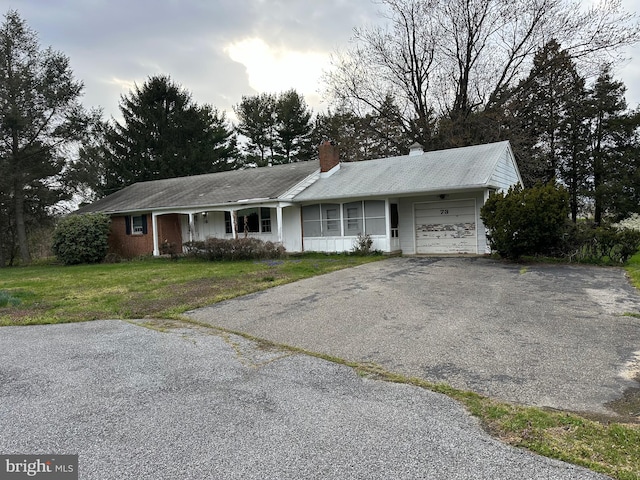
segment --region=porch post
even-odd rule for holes
[[[157,216],[155,212],[152,212],[152,223],[153,245],[153,256],[158,256],[160,255],[159,246],[158,231],[158,227]]]
[[[386,238],[388,247],[388,252],[391,252],[393,238],[392,240],[391,225],[391,211],[390,202],[389,198],[385,198],[385,218]]]
[[[238,237],[238,225],[237,211],[233,210],[230,213],[232,228],[233,239],[237,239]]]
[[[194,221],[194,216],[193,212],[188,214],[189,232],[189,242],[193,242],[193,233],[195,228]]]
[[[282,211],[284,210],[282,208],[279,204],[276,208],[277,230],[277,235],[278,243],[282,244],[283,240],[283,215]]]

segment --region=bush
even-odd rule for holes
[[[110,220],[108,216],[103,214],[86,214],[82,215],[72,215],[60,220],[54,232],[52,250],[59,260],[68,265],[84,263],[97,263],[102,261],[107,255]]]
[[[354,241],[352,251],[353,255],[360,255],[365,256],[373,253],[371,248],[373,244],[373,240],[369,234],[358,234],[358,237]]]
[[[267,242],[253,238],[226,239],[210,238],[204,241],[189,242],[185,244],[185,248],[188,255],[193,257],[202,258],[210,261],[229,260],[249,260],[272,259],[283,257],[285,249],[282,245],[267,241]]]
[[[525,189],[519,186],[511,187],[507,193],[496,193],[489,198],[481,210],[482,221],[489,231],[487,235],[491,248],[504,258],[517,259],[524,255],[553,254],[562,244],[567,225],[569,197],[565,189],[551,184]]]

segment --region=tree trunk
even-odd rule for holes
[[[21,262],[22,265],[28,265],[31,261],[27,239],[24,212],[24,193],[22,187],[14,183],[14,193],[15,215],[17,238],[20,252]]]

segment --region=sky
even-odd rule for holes
[[[328,68],[331,51],[348,46],[354,27],[379,22],[378,6],[371,0],[7,0],[0,0],[0,13],[15,9],[37,34],[42,47],[50,46],[69,57],[74,75],[85,84],[83,103],[88,107],[102,107],[105,118],[119,118],[118,106],[121,95],[128,93],[135,84],[141,86],[150,75],[166,74],[191,92],[198,104],[208,103],[227,113],[229,119],[234,120],[232,106],[238,104],[244,96],[266,92],[277,93],[293,88],[302,94],[315,112],[326,110],[328,105],[322,102],[320,78],[323,70]],[[615,73],[627,85],[627,102],[634,108],[640,105],[640,44],[624,52],[633,59]],[[638,0],[621,0],[626,9],[640,15]]]

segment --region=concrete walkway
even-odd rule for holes
[[[640,368],[640,319],[622,314],[640,312],[640,295],[629,283],[622,269],[559,265],[521,266],[497,262],[486,258],[392,258],[386,260],[301,281],[193,311],[188,314],[193,319],[276,342],[360,362],[375,362],[389,370],[474,391],[511,402],[576,411],[611,413],[606,404],[621,397],[625,391],[640,386],[634,379]]]

